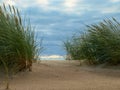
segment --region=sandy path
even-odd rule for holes
[[[42,61],[41,63],[37,63],[33,65],[33,71],[31,72],[23,72],[18,75],[14,76],[14,77],[11,81],[11,87],[10,85],[11,90],[120,90],[120,70],[103,69],[97,68],[96,69],[83,67],[79,67],[77,62],[71,61],[72,62],[66,61]]]

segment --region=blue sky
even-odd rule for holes
[[[15,6],[20,10],[22,15],[25,15],[30,18],[32,25],[36,27],[36,33],[38,36],[37,40],[39,40],[42,36],[43,38],[43,45],[45,49],[43,53],[42,54],[43,58],[63,58],[61,57],[65,55],[65,52],[62,45],[62,41],[63,41],[67,38],[71,37],[74,34],[78,32],[83,32],[85,28],[85,25],[89,25],[103,20],[104,19],[114,17],[120,21],[120,0],[0,0],[1,5],[3,2],[7,4],[10,4]]]

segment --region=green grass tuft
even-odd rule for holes
[[[29,70],[31,70],[32,64],[33,61],[37,60],[38,54],[39,56],[39,51],[38,46],[35,40],[35,33],[30,23],[25,21],[23,23],[23,20],[18,10],[13,6],[6,7],[5,5],[1,6],[0,7],[0,56],[4,61],[10,70],[11,69],[15,69],[13,70],[18,71],[29,68]],[[0,64],[1,68],[3,66],[1,60],[0,59]],[[40,51],[42,47],[40,45]]]
[[[116,64],[120,64],[120,24],[117,20],[113,18],[112,20],[103,20],[105,21],[98,23],[100,24],[96,24],[88,26],[87,27],[87,32],[79,36],[75,36],[71,38],[73,39],[64,42],[64,46],[66,51],[72,58],[73,59],[78,60],[85,60],[89,62],[90,64],[103,63]]]

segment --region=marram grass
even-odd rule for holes
[[[104,21],[97,24],[92,25],[88,25],[87,28],[87,32],[79,36],[72,37],[72,39],[64,42],[64,46],[66,51],[68,55],[70,55],[72,59],[78,60],[84,60],[89,62],[89,64],[98,64],[103,63],[116,64],[120,64],[120,24],[117,20],[113,18],[112,20],[104,20]]]
[[[37,45],[35,39],[35,35],[34,31],[29,23],[28,23],[24,21],[23,23],[23,20],[19,13],[18,9],[17,9],[13,6],[6,7],[5,5],[1,6],[0,7],[0,56],[4,61],[8,67],[8,68],[12,70],[17,71],[23,70],[29,68],[27,69],[31,70],[32,64],[33,61],[37,59],[36,57],[37,57],[39,52],[38,51]],[[0,62],[0,66],[2,67],[3,65],[1,59]],[[24,25],[25,24],[27,25]],[[41,46],[40,47],[41,49]]]

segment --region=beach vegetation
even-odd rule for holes
[[[80,36],[75,36],[71,38],[71,39],[64,42],[64,46],[68,56],[69,54],[73,60],[82,60],[88,62],[90,64],[100,64],[104,63],[113,65],[120,64],[120,23],[114,18],[111,19],[103,20],[104,21],[97,23],[99,24],[87,25],[86,24],[86,28],[85,33],[78,35]]]
[[[36,39],[35,32],[30,23],[29,21],[30,20],[26,21],[27,19],[22,19],[22,16],[21,16],[19,11],[13,6],[8,6],[8,7],[3,4],[3,6],[0,6],[0,56],[4,61],[7,65],[9,69],[17,69],[13,71],[20,71],[25,69],[29,69],[30,72],[32,69],[32,62],[36,60],[37,60],[39,54],[39,50],[42,48],[41,43],[38,50],[38,45],[36,41],[34,40]],[[1,62],[1,58],[0,60],[0,65],[1,67],[3,63]],[[15,67],[17,68],[14,68]]]

